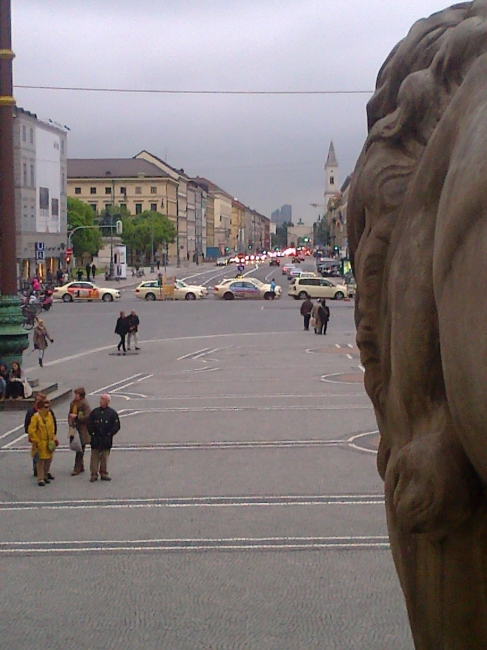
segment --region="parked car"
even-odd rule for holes
[[[336,284],[324,278],[300,277],[292,279],[288,289],[288,295],[296,299],[315,298],[325,298],[337,300],[342,300],[349,294],[346,286],[342,284]]]

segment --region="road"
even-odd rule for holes
[[[250,272],[258,278],[273,277],[284,287],[283,299],[271,302],[205,300],[149,303],[135,299],[133,290],[124,290],[119,304],[56,304],[44,319],[55,342],[47,351],[45,369],[28,372],[71,386],[85,385],[93,407],[101,392],[108,391],[123,423],[110,459],[111,483],[89,483],[87,473],[71,478],[73,455],[66,447],[66,404],[57,409],[61,444],[52,463],[56,481],[40,490],[31,476],[29,451],[21,429],[22,413],[2,413],[0,425],[0,538],[1,648],[29,650],[35,645],[53,650],[125,650],[266,649],[412,650],[404,605],[388,547],[381,482],[375,469],[376,422],[363,388],[363,377],[354,338],[353,302],[330,302],[331,316],[327,337],[303,331],[298,302],[287,297],[287,282],[278,268],[265,265]],[[141,320],[141,353],[116,357],[113,330],[119,310],[136,310]],[[212,283],[235,270],[212,268],[189,273],[188,281]],[[32,354],[24,364],[34,367]]]

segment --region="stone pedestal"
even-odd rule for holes
[[[0,360],[4,362],[9,369],[12,362],[16,361],[22,364],[22,357],[23,351],[27,349],[29,344],[28,338],[28,334],[23,327],[23,318],[21,309],[20,300],[17,296],[0,296]]]

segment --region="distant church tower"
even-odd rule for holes
[[[336,158],[333,142],[331,140],[327,160],[324,167],[325,171],[325,182],[324,203],[327,207],[329,199],[339,192],[338,169],[338,162]]]

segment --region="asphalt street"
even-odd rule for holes
[[[314,648],[348,650],[412,650],[405,608],[388,545],[381,480],[375,470],[376,422],[364,388],[353,323],[353,302],[329,302],[331,317],[327,337],[303,331],[298,302],[287,297],[287,281],[278,268],[264,265],[246,270],[260,279],[274,277],[285,293],[279,301],[226,301],[209,297],[202,301],[148,302],[136,299],[132,286],[124,288],[119,303],[56,303],[44,320],[55,343],[47,349],[44,369],[35,368],[34,353],[24,358],[29,375],[73,387],[85,385],[92,408],[102,392],[109,392],[123,424],[109,462],[111,483],[89,483],[89,472],[71,478],[74,454],[67,447],[67,403],[57,407],[60,443],[51,468],[56,480],[41,490],[31,475],[31,462],[20,413],[0,413],[0,649],[31,650],[33,646],[54,650],[194,650],[199,649],[304,650]],[[140,318],[140,352],[116,357],[115,321],[120,310],[136,310]],[[204,267],[179,273],[186,281],[210,286],[235,273],[235,268]]]

